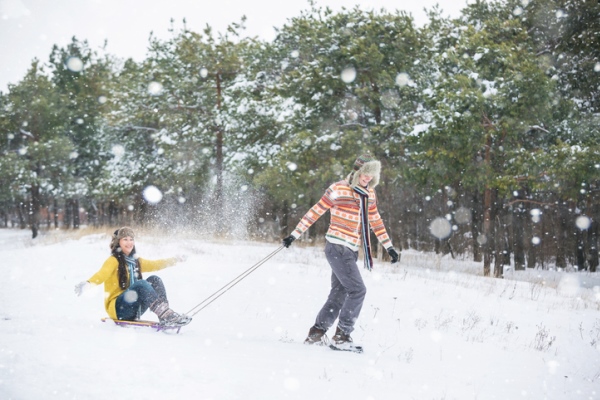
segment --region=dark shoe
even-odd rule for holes
[[[326,335],[326,331],[316,326],[314,326],[310,328],[308,335],[304,342],[304,344],[314,344],[323,345],[327,344],[328,340],[328,339]]]
[[[338,328],[337,326],[335,335],[332,338],[333,343],[337,345],[349,343],[352,343],[353,341],[349,334],[344,333],[339,327]]]

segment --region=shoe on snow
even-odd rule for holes
[[[326,345],[330,342],[326,335],[326,331],[316,326],[310,328],[307,338],[304,340],[304,344]]]
[[[334,344],[333,342],[329,344],[329,348],[336,351],[345,351],[357,353],[363,353],[363,347],[361,346],[356,345],[350,342],[348,342],[341,344]]]
[[[347,351],[358,353],[364,352],[362,346],[355,345],[350,335],[345,333],[338,326],[335,334],[332,338],[332,340],[329,346],[332,350]]]
[[[344,332],[338,327],[337,326],[335,335],[332,338],[332,342],[337,346],[341,346],[347,344],[351,344],[354,342],[353,341],[349,334],[347,334]]]

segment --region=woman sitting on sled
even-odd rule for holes
[[[178,257],[158,260],[148,260],[137,257],[135,247],[133,230],[128,227],[122,227],[114,232],[110,243],[111,255],[104,263],[100,270],[89,279],[76,285],[75,291],[78,296],[94,284],[104,283],[105,291],[105,307],[108,314],[114,320],[139,320],[141,316],[148,308],[158,316],[160,324],[166,326],[183,326],[191,323],[191,318],[183,314],[178,314],[171,309],[167,300],[165,288],[161,279],[157,276],[151,276],[146,279],[142,279],[142,273],[159,270],[174,265],[183,259]]]

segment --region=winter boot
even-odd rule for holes
[[[341,345],[346,344],[354,342],[353,341],[349,334],[344,333],[339,327],[338,328],[337,326],[335,335],[332,337],[332,341],[337,345]]]
[[[311,344],[324,345],[328,344],[328,339],[326,335],[326,331],[320,328],[316,326],[311,327],[308,334],[307,338],[305,339],[304,344]]]
[[[184,314],[179,314],[174,311],[170,309],[168,303],[164,301],[156,300],[149,308],[158,316],[160,324],[164,326],[182,326],[186,325],[190,323],[192,319]]]
[[[185,326],[191,322],[192,318],[184,314],[179,314],[170,309],[169,308],[166,312],[159,317],[160,324],[164,326]]]

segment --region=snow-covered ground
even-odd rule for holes
[[[76,298],[73,285],[90,277],[108,256],[109,235],[102,233],[79,234],[60,232],[46,233],[32,241],[26,231],[0,229],[0,399],[9,399],[352,399],[369,400],[392,399],[600,399],[600,281],[598,274],[537,271],[507,274],[506,279],[483,278],[480,264],[414,252],[403,252],[400,267],[376,263],[374,272],[362,272],[369,292],[352,338],[366,349],[362,355],[325,349],[301,344],[328,292],[330,271],[320,247],[303,247],[297,244],[283,250],[194,317],[193,322],[178,334],[157,333],[145,328],[124,328],[99,321],[104,315],[101,286]],[[277,243],[208,241],[189,237],[162,237],[140,233],[136,241],[138,254],[149,259],[185,254],[187,261],[157,273],[165,282],[173,309],[183,312],[189,310],[279,247]]]

